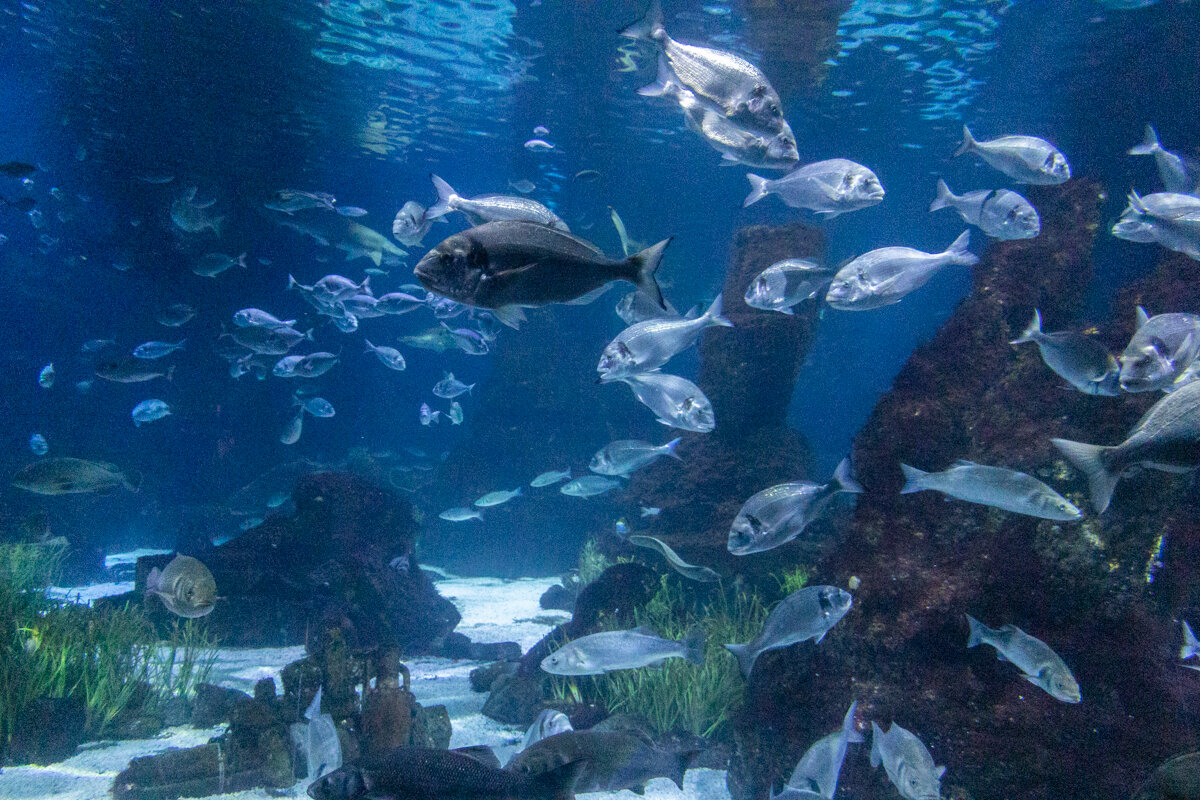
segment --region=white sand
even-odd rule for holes
[[[224,726],[199,731],[186,726],[168,729],[155,739],[89,743],[70,759],[49,767],[12,767],[0,771],[0,799],[19,800],[50,798],[57,800],[97,800],[108,797],[112,780],[135,757],[199,745],[222,733]],[[556,579],[511,579],[438,577],[437,590],[455,603],[464,619],[456,629],[478,642],[516,641],[526,650],[547,633],[552,626],[531,621],[535,617],[567,617],[562,612],[544,611],[538,605],[538,598]],[[467,675],[483,662],[437,658],[419,658],[408,661],[413,691],[421,705],[445,704],[452,720],[452,747],[480,744],[494,746],[502,763],[518,748],[525,730],[501,724],[482,716],[480,712],[487,695],[471,692]],[[221,649],[209,681],[219,685],[251,692],[256,681],[271,677],[282,691],[279,675],[285,665],[304,656],[304,647],[251,649]],[[650,782],[645,793],[646,800],[726,800],[725,772],[699,769],[688,772],[683,793],[665,778]],[[109,583],[96,586],[54,589],[55,595],[89,603],[93,598],[132,589],[132,583]],[[262,789],[218,796],[238,800],[265,800],[271,796]],[[635,800],[633,792],[595,793],[587,797]],[[295,796],[304,797],[303,782],[292,789]]]

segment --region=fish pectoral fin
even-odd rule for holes
[[[832,185],[822,180],[814,178],[810,180],[817,188],[831,200],[838,201],[842,198],[838,187]],[[823,212],[826,213],[832,213],[836,214],[842,212]]]

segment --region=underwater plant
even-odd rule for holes
[[[589,538],[585,543],[580,555],[577,573],[579,581],[579,589],[595,581],[612,563],[600,550],[595,538]]]
[[[206,680],[216,657],[215,644],[203,626],[192,619],[176,625],[161,646],[150,621],[138,607],[96,609],[47,597],[45,590],[58,574],[63,555],[63,548],[25,545],[4,545],[0,547],[0,744],[6,745],[15,730],[17,718],[28,702],[40,697],[82,699],[86,713],[86,736],[112,735],[118,721],[129,714],[151,714],[166,698],[191,696],[197,684]]]
[[[719,735],[742,702],[744,683],[734,658],[723,648],[725,643],[756,635],[768,612],[759,594],[739,588],[718,587],[708,602],[698,607],[673,577],[663,575],[657,592],[649,602],[634,613],[637,625],[647,627],[666,638],[681,639],[698,626],[705,633],[705,661],[695,665],[683,659],[669,659],[660,666],[618,671],[592,677],[564,678],[556,676],[550,679],[550,695],[561,702],[597,702],[611,714],[628,713],[643,718],[656,733],[685,732],[709,738]]]

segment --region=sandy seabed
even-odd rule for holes
[[[187,726],[169,728],[153,739],[91,742],[81,746],[76,755],[56,765],[13,767],[0,771],[0,798],[7,800],[96,800],[109,797],[113,779],[133,758],[200,745],[223,733],[224,725],[198,730]],[[438,591],[454,603],[463,617],[456,630],[479,642],[515,641],[527,650],[552,628],[546,623],[555,617],[566,618],[563,612],[545,611],[537,605],[540,596],[557,578],[520,579],[466,578],[446,575],[435,570]],[[525,729],[496,722],[479,713],[487,696],[470,691],[468,673],[483,662],[426,657],[406,661],[412,677],[412,690],[422,706],[445,704],[452,720],[452,747],[482,744],[492,746],[503,763],[518,749]],[[250,692],[261,678],[273,678],[282,692],[279,676],[283,666],[304,656],[303,646],[285,648],[221,649],[209,681],[218,685]],[[727,800],[724,771],[696,769],[688,772],[683,793],[667,779],[656,779],[647,786],[646,800]],[[96,597],[129,591],[133,584],[117,582],[51,590],[57,596],[88,602]],[[280,795],[260,789],[214,796],[239,800],[263,800]],[[586,797],[636,798],[632,791],[593,793]],[[301,781],[290,791],[293,796],[304,797],[307,781]],[[121,564],[121,553],[109,558]]]

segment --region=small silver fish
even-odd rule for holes
[[[30,449],[35,455],[42,456],[48,454],[49,446],[45,436],[39,433],[35,433],[30,436],[29,445]]]
[[[541,669],[549,674],[574,676],[603,674],[607,672],[656,665],[669,658],[683,658],[694,664],[703,664],[705,638],[702,629],[695,629],[682,641],[663,639],[647,628],[637,628],[630,630],[610,631],[593,634],[576,639],[557,649],[542,660]]]
[[[44,389],[50,389],[54,384],[56,375],[53,363],[49,363],[40,370],[37,381],[40,387]]]
[[[183,348],[186,342],[186,339],[176,343],[172,343],[157,341],[152,341],[144,343],[138,346],[133,350],[132,355],[137,358],[148,360],[154,360],[163,357]]]
[[[661,513],[662,509],[658,507],[652,507],[640,506],[640,516],[644,518],[657,516]]]
[[[433,394],[444,399],[452,399],[464,393],[469,393],[473,388],[474,384],[467,385],[455,378],[452,372],[447,372],[442,379],[435,384],[432,390]]]
[[[330,402],[321,397],[303,397],[296,395],[293,400],[293,404],[302,408],[302,410],[315,417],[322,418],[332,418],[336,413],[334,408]]]
[[[638,440],[620,440],[611,443],[595,453],[588,468],[593,472],[602,475],[626,477],[633,472],[663,456],[669,456],[678,460],[682,460],[675,451],[681,439],[677,438],[661,446],[657,446]]]
[[[829,218],[878,204],[884,199],[885,191],[874,172],[862,165],[846,159],[831,159],[802,166],[777,179],[766,179],[752,173],[746,174],[752,188],[742,206],[748,207],[770,194],[776,194],[789,206],[813,211]]]
[[[366,352],[371,352],[375,354],[380,362],[390,369],[397,371],[402,371],[406,369],[406,363],[401,353],[395,348],[388,346],[378,346],[374,345],[368,340],[364,340],[366,347]]]
[[[1148,243],[1155,242],[1171,250],[1182,253],[1195,260],[1200,260],[1200,198],[1192,195],[1164,192],[1140,196],[1135,192],[1131,192],[1128,199],[1128,206],[1112,229],[1113,236],[1133,242]]]
[[[837,272],[826,294],[826,303],[834,308],[852,311],[871,310],[895,303],[925,284],[942,268],[949,265],[973,266],[979,258],[969,251],[969,231],[964,231],[943,253],[932,254],[906,247],[888,247],[876,249],[856,258]]]
[[[246,258],[248,253],[242,253],[236,257],[220,253],[210,253],[201,257],[192,268],[192,272],[203,277],[215,277],[230,268],[234,267],[247,268]]]
[[[675,355],[693,345],[705,329],[715,326],[733,327],[732,323],[722,316],[722,297],[719,293],[704,314],[694,319],[653,319],[638,323],[624,330],[605,347],[597,366],[601,381],[611,381],[622,377],[653,370],[665,364]]]
[[[474,519],[482,521],[483,518],[480,510],[461,507],[455,507],[443,511],[437,516],[444,520],[454,522],[461,522]]]
[[[452,401],[447,415],[453,425],[458,425],[462,424],[464,417],[462,406],[456,401]]]
[[[711,402],[695,384],[681,377],[655,372],[625,375],[618,379],[629,385],[637,399],[653,411],[661,424],[680,429],[704,433],[711,432],[716,426]]]
[[[756,660],[764,652],[812,639],[818,644],[825,635],[850,609],[853,597],[847,592],[834,586],[809,586],[788,595],[768,616],[758,637],[747,644],[725,644],[726,648],[736,657],[743,676],[749,678]]]
[[[303,410],[300,410],[289,423],[280,436],[281,443],[288,445],[295,444],[301,438],[303,427]]]
[[[963,142],[955,153],[955,157],[968,153],[976,153],[987,163],[1019,183],[1047,185],[1061,184],[1070,178],[1071,170],[1063,154],[1047,141],[1036,137],[1020,135],[1009,135],[982,142],[976,141],[968,127],[963,125]]]
[[[439,196],[438,202],[426,210],[425,215],[431,219],[443,216],[453,211],[463,212],[475,225],[496,221],[521,221],[542,224],[564,231],[569,231],[567,225],[546,206],[528,198],[503,195],[484,195],[473,198],[465,198],[457,194],[451,186],[436,175],[430,175]]]
[[[1151,316],[1139,305],[1136,310],[1136,331],[1120,357],[1120,388],[1128,392],[1167,390],[1182,379],[1200,354],[1200,316],[1187,313],[1170,313]]]
[[[441,412],[431,410],[427,403],[422,403],[419,410],[419,420],[421,425],[425,426],[429,426],[437,423]]]
[[[270,329],[291,328],[296,324],[297,320],[281,320],[268,312],[255,308],[244,308],[234,314],[233,321],[237,327],[264,327]]]
[[[135,426],[139,427],[143,424],[159,420],[172,413],[171,409],[167,403],[158,399],[148,399],[137,404],[131,413]]]
[[[562,486],[559,491],[565,495],[586,498],[600,495],[620,486],[621,481],[597,475],[586,475],[572,480]]]
[[[820,739],[807,750],[799,761],[787,783],[787,788],[801,792],[812,792],[827,800],[833,800],[840,773],[849,744],[864,742],[864,737],[855,728],[855,717],[857,702],[853,702],[844,716],[841,728]]]
[[[516,497],[521,496],[522,492],[521,486],[513,490],[499,490],[487,493],[474,501],[474,505],[479,508],[496,506],[507,502]]]
[[[417,246],[428,232],[432,225],[432,218],[428,217],[425,207],[414,201],[407,201],[396,215],[393,222],[392,233],[397,240],[406,245]]]
[[[993,507],[1024,515],[1060,521],[1077,521],[1084,516],[1075,505],[1041,481],[1025,473],[1005,468],[981,465],[967,460],[958,460],[949,468],[941,472],[925,472],[905,464],[900,465],[907,482],[901,490],[901,495],[928,490],[938,491],[957,499]]]
[[[555,484],[571,478],[571,468],[566,470],[560,471],[548,471],[541,473],[530,482],[530,487],[543,487]]]
[[[970,631],[967,645],[970,649],[982,643],[995,647],[1000,660],[1011,662],[1021,670],[1025,679],[1039,687],[1058,700],[1069,703],[1079,703],[1081,699],[1080,688],[1067,665],[1048,645],[1011,624],[1005,625],[998,629],[989,628],[967,614]]]
[[[831,481],[823,485],[808,481],[798,481],[775,485],[756,493],[743,504],[731,525],[727,546],[730,553],[740,556],[769,550],[796,539],[809,524],[823,515],[838,493],[860,493],[864,490],[853,477],[851,463],[848,457],[839,464]]]

